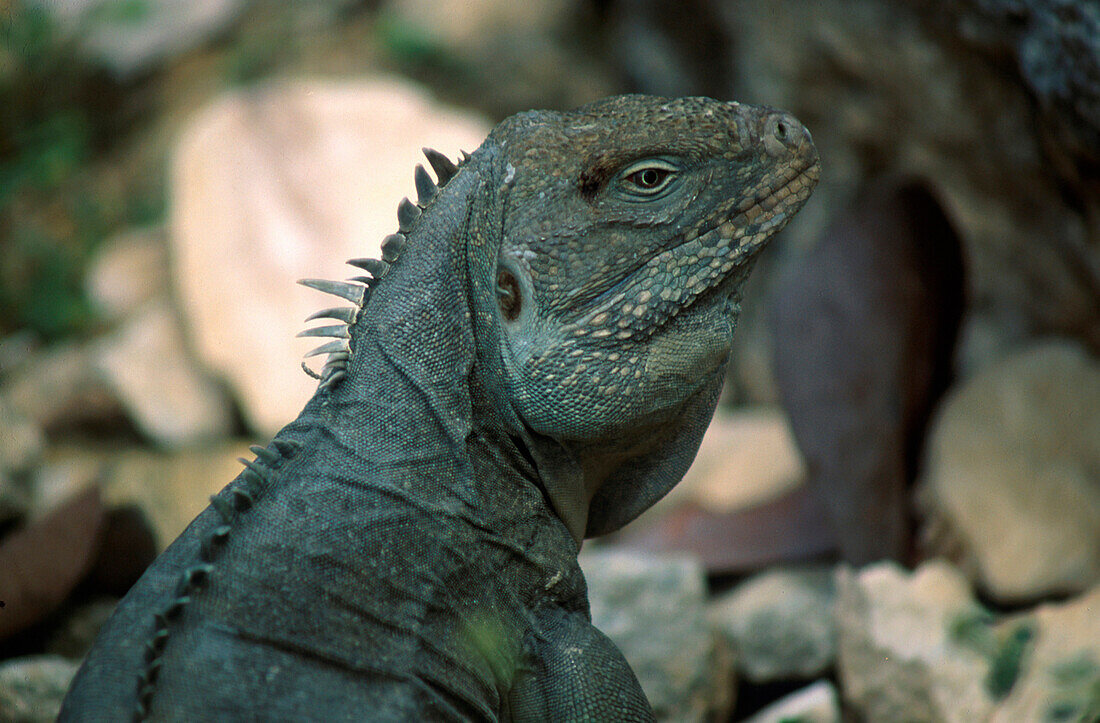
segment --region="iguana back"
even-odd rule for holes
[[[398,232],[383,244],[383,259],[351,261],[370,274],[348,282],[305,282],[352,302],[315,316],[337,320],[308,333],[331,338],[318,390],[297,419],[282,430],[164,553],[123,600],[79,672],[62,710],[62,719],[114,719],[649,720],[653,714],[619,651],[589,623],[585,584],[575,558],[582,538],[619,528],[666,493],[686,471],[714,408],[728,355],[741,284],[760,248],[803,204],[818,177],[817,154],[806,130],[782,112],[705,99],[620,96],[567,113],[529,112],[505,120],[458,166],[429,150],[438,185],[418,166],[418,203],[401,202]]]

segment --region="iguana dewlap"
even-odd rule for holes
[[[527,112],[506,119],[458,166],[429,150],[439,185],[417,167],[418,202],[399,206],[399,232],[385,239],[382,260],[352,261],[370,274],[347,282],[306,282],[351,302],[314,316],[333,320],[307,334],[332,338],[318,350],[328,356],[317,392],[302,411],[173,543],[122,601],[75,679],[62,710],[62,720],[650,720],[653,713],[619,650],[589,622],[585,583],[575,557],[582,538],[617,530],[665,494],[687,470],[713,411],[728,357],[742,283],[761,247],[805,203],[819,175],[817,155],[807,130],[785,112],[707,99],[621,96],[568,112]]]

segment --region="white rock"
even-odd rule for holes
[[[1100,363],[1078,347],[1066,342],[1047,342],[1001,361],[970,378],[947,398],[930,435],[920,498],[931,520],[924,533],[933,552],[949,553],[960,548],[964,569],[973,570],[976,582],[999,601],[1015,602],[1053,593],[1079,592],[1100,581],[1100,424]]]
[[[85,277],[85,286],[89,298],[106,318],[116,320],[136,311],[145,303],[164,293],[168,285],[167,270],[167,243],[163,229],[153,228],[128,231],[113,238],[97,250],[96,255]]]
[[[836,690],[829,681],[822,680],[787,696],[760,711],[742,723],[841,723],[841,714]]]
[[[711,603],[710,619],[727,637],[735,652],[738,668],[747,679],[757,683],[796,678],[811,678],[832,667],[835,653],[834,590],[833,570],[825,569],[772,570],[756,575]]]
[[[872,721],[937,721],[967,723],[986,719],[993,709],[993,701],[984,684],[989,665],[985,654],[968,645],[955,632],[960,621],[979,614],[966,578],[945,562],[931,561],[910,574],[890,561],[867,567],[857,575],[846,568],[838,575],[837,621],[838,625],[838,667],[844,698]]]
[[[151,304],[116,333],[100,341],[95,354],[96,366],[120,399],[137,427],[158,443],[165,446],[181,446],[225,435],[231,431],[232,420],[228,402],[213,383],[198,370],[187,353],[175,314],[162,299]]]
[[[403,196],[416,196],[412,179],[415,164],[424,162],[419,148],[431,146],[454,158],[460,149],[473,151],[488,132],[489,124],[483,119],[438,105],[410,84],[390,79],[353,82],[293,82],[228,95],[202,111],[184,134],[174,156],[171,187],[171,236],[175,283],[198,354],[205,364],[226,378],[239,396],[247,422],[264,434],[272,434],[298,413],[317,385],[300,370],[302,355],[317,343],[294,338],[309,313],[340,302],[294,284],[301,277],[341,279],[358,272],[344,265],[345,259],[378,255],[382,237],[397,230],[396,207]]]

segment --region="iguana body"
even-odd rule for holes
[[[585,584],[575,557],[582,538],[617,529],[665,494],[686,471],[716,403],[733,329],[738,288],[759,248],[803,204],[818,176],[816,151],[799,123],[779,112],[698,98],[622,96],[566,113],[530,112],[505,120],[460,168],[429,152],[440,187],[418,168],[419,205],[401,204],[401,233],[386,240],[382,262],[358,261],[375,277],[352,285],[313,283],[350,299],[355,306],[322,313],[348,323],[317,334],[336,336],[319,390],[303,410],[172,544],[124,599],[86,660],[64,704],[61,719],[110,719],[649,720],[653,714],[619,651],[589,623]]]

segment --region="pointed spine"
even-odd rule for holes
[[[367,258],[360,258],[347,261],[348,264],[366,271],[372,275],[376,279],[382,278],[389,269],[389,264],[379,259]]]
[[[391,234],[384,239],[381,246],[382,256],[382,260],[392,264],[399,256],[406,242],[406,237],[399,233],[397,234]]]
[[[364,290],[363,286],[356,284],[320,279],[301,279],[298,283],[304,286],[343,298],[358,305],[362,301]]]
[[[296,337],[332,337],[342,339],[350,338],[348,327],[343,324],[335,325],[315,327],[306,329],[298,333]]]
[[[454,175],[458,172],[458,168],[448,157],[436,150],[429,148],[422,148],[423,152],[437,176],[439,188],[445,186]]]
[[[421,209],[407,198],[405,198],[399,203],[397,212],[399,225],[400,232],[408,232],[421,214]]]
[[[415,169],[414,174],[414,180],[418,198],[417,203],[421,208],[426,207],[434,198],[438,192],[438,188],[422,165],[418,164]]]
[[[353,323],[359,310],[355,307],[335,307],[316,312],[312,314],[305,319],[306,322],[324,318],[336,319],[347,324]]]

